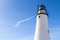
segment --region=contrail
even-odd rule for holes
[[[35,17],[35,15],[33,16],[28,18],[17,22],[15,25],[15,27],[19,26],[20,24],[26,22],[30,20],[34,17]]]

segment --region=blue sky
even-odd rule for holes
[[[60,40],[60,33],[59,30],[60,30],[60,0],[0,0],[0,40],[33,40],[34,37],[35,27],[36,26],[36,16],[35,16],[37,14],[37,7],[38,5],[43,4],[46,6],[46,9],[47,9],[49,16],[48,18],[49,30],[50,31],[50,38],[51,40]],[[17,27],[15,27],[16,23],[22,20],[24,21],[24,19],[29,21],[28,21],[21,23]],[[27,18],[30,18],[30,20],[28,20]],[[33,16],[33,17],[32,16]],[[32,18],[31,18],[32,17]]]

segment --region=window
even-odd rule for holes
[[[40,19],[40,16],[39,17]]]
[[[49,29],[48,32],[49,34]]]

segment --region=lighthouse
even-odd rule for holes
[[[49,36],[48,23],[48,14],[45,6],[43,5],[39,5],[38,8],[36,19],[36,27],[35,31],[34,40],[50,40]]]

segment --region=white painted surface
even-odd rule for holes
[[[46,11],[45,10],[42,10],[38,11],[38,13],[46,13]]]
[[[36,28],[35,33],[34,40],[50,40],[48,30],[48,16],[44,14],[40,14],[38,15],[37,15]],[[40,19],[39,17],[40,15]]]

